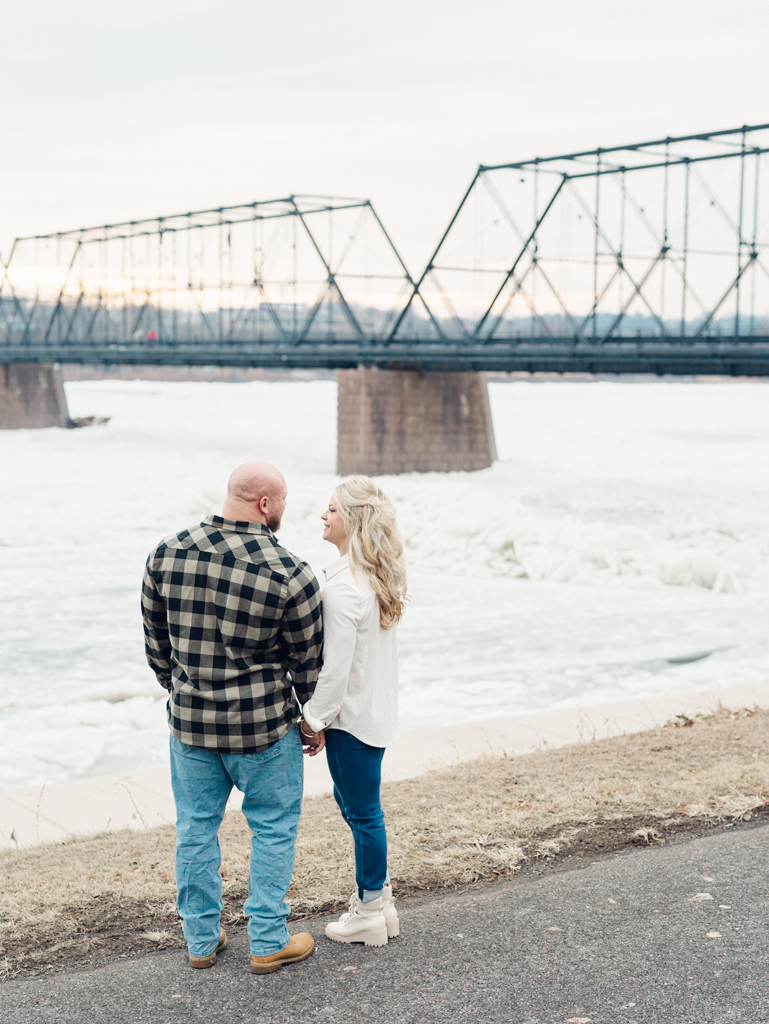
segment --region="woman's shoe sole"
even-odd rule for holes
[[[399,923],[396,919],[396,921],[392,923],[387,923],[386,927],[388,939],[390,938],[394,938],[399,936]]]
[[[387,945],[388,937],[388,931],[386,927],[381,927],[383,928],[371,931],[362,931],[347,936],[337,934],[327,929],[325,933],[327,937],[333,941],[349,944],[358,943],[362,943],[368,946],[382,947]]]

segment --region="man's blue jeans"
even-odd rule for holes
[[[337,729],[327,729],[326,734],[327,760],[334,784],[334,796],[343,816],[353,833],[356,865],[356,882],[360,899],[365,902],[381,897],[383,887],[389,880],[387,864],[387,842],[383,812],[380,801],[381,765],[385,749],[368,745],[347,732]]]
[[[222,754],[205,748],[184,744],[171,736],[171,774],[177,813],[175,865],[179,912],[190,954],[197,957],[209,955],[217,946],[220,935],[220,916],[223,906],[218,831],[233,784],[244,794],[242,809],[252,832],[248,898],[244,906],[252,955],[262,956],[281,951],[291,939],[285,923],[290,910],[284,899],[293,871],[297,830],[303,790],[302,748],[297,728],[292,728],[283,738],[263,752],[251,754]]]

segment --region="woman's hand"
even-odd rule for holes
[[[307,732],[304,727],[306,723],[302,721],[299,726],[300,736],[303,748],[303,753],[314,756],[322,751],[325,746],[325,729],[315,733]]]

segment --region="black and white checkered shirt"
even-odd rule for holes
[[[252,753],[265,749],[284,736],[299,715],[292,688],[303,705],[314,691],[321,663],[322,627],[319,586],[310,568],[282,547],[269,529],[258,523],[234,521],[211,515],[197,527],[164,539],[148,557],[142,588],[142,606],[146,655],[160,683],[169,691],[168,714],[172,734],[182,743],[210,748],[223,753]]]

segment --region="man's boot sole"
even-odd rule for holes
[[[194,969],[208,969],[214,966],[217,961],[217,955],[227,948],[228,940],[225,934],[224,940],[220,942],[215,951],[207,957],[188,957],[190,967]]]
[[[266,974],[273,973],[281,969],[284,965],[305,960],[311,956],[314,951],[314,944],[310,949],[300,955],[287,958],[269,964],[259,965],[250,964],[251,973],[258,974]]]
[[[199,958],[189,956],[189,964],[192,969],[207,969],[212,967],[216,964],[217,958],[217,954],[215,953],[211,955],[212,956]]]
[[[381,927],[383,928],[369,931],[360,931],[350,935],[339,935],[327,929],[325,933],[327,937],[333,941],[349,944],[358,943],[362,943],[368,946],[382,947],[387,945],[388,937],[388,930],[386,926]]]

